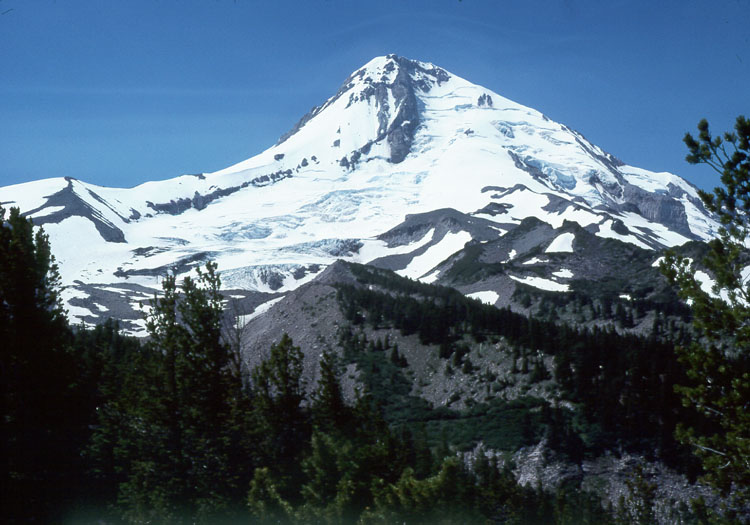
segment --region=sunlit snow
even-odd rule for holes
[[[608,220],[599,225],[599,230],[596,235],[606,238],[611,238],[634,244],[645,249],[650,249],[648,246],[633,235],[623,235],[616,232],[612,229],[613,224],[613,220]]]
[[[273,305],[277,303],[285,297],[281,296],[270,300],[261,304],[257,306],[253,312],[247,315],[240,316],[240,323],[243,327],[248,322],[253,319],[267,312]]]
[[[564,268],[561,269],[551,274],[553,275],[560,278],[572,278],[574,275],[572,271],[568,269]]]
[[[616,215],[632,233],[624,236],[613,231],[613,214],[605,210],[617,196],[605,188],[620,188],[623,180],[650,192],[665,194],[677,189],[692,232],[706,239],[717,226],[697,205],[696,189],[676,175],[652,172],[629,166],[616,166],[622,178],[615,175],[604,151],[576,132],[534,110],[448,72],[440,81],[424,71],[437,71],[432,64],[416,62],[412,73],[419,110],[419,122],[408,154],[400,163],[391,163],[389,142],[378,135],[382,124],[394,123],[398,110],[393,89],[384,90],[388,111],[383,113],[367,79],[395,79],[399,68],[390,57],[375,57],[352,76],[340,92],[328,98],[294,134],[253,157],[216,172],[148,182],[132,188],[108,188],[65,178],[48,179],[0,188],[2,207],[18,206],[42,219],[62,210],[59,204],[44,206],[49,196],[65,190],[76,203],[76,213],[57,224],[45,223],[65,286],[79,281],[104,285],[137,284],[158,290],[160,275],[176,267],[181,274],[208,260],[217,261],[224,286],[263,291],[286,291],[314,278],[317,272],[338,258],[365,263],[381,257],[411,253],[434,242],[432,229],[415,242],[391,246],[377,237],[403,223],[407,216],[450,207],[468,215],[492,205],[505,207],[506,213],[476,215],[497,225],[498,235],[532,215],[558,229],[567,219],[583,226],[599,224],[598,235],[650,248],[638,235],[652,235],[655,242],[670,246],[684,243],[688,238],[632,212]],[[438,274],[429,272],[472,239],[468,232],[450,233],[411,261],[401,274],[433,283]],[[573,233],[564,233],[551,243],[547,251],[572,252]],[[540,288],[566,292],[565,285],[529,276],[522,281]],[[94,223],[121,232],[126,242],[106,242]],[[263,278],[272,266],[280,274],[282,288],[273,290]],[[490,96],[493,106],[478,105],[479,96]],[[179,204],[183,207],[174,215],[164,211]],[[81,309],[71,309],[71,316],[89,315]],[[358,159],[347,167],[342,158],[353,159]],[[507,261],[518,255],[511,249]]]
[[[424,275],[449,256],[463,248],[465,244],[471,240],[471,234],[464,231],[454,233],[447,233],[440,242],[430,247],[421,255],[415,257],[405,269],[397,271],[398,274],[406,277],[417,278]]]
[[[573,241],[575,237],[573,233],[568,232],[560,235],[553,240],[550,244],[545,251],[546,253],[561,252],[573,252]]]
[[[493,291],[480,291],[466,294],[466,296],[470,298],[477,299],[486,304],[494,305],[499,298],[499,294]]]
[[[511,278],[519,282],[544,290],[558,292],[565,292],[569,291],[569,285],[538,277],[533,276],[519,277],[510,275]]]

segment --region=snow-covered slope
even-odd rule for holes
[[[18,206],[48,231],[66,288],[66,299],[82,299],[92,287],[142,287],[137,295],[122,293],[123,299],[135,303],[145,290],[158,288],[158,279],[168,271],[184,273],[207,260],[217,260],[226,287],[280,293],[307,281],[338,257],[362,263],[397,255],[407,257],[400,273],[416,278],[427,277],[435,266],[470,240],[502,235],[531,215],[558,228],[566,220],[576,222],[598,236],[619,239],[642,247],[658,248],[710,237],[717,226],[703,208],[694,187],[676,175],[652,172],[623,164],[566,126],[431,64],[390,55],[376,58],[352,74],[335,95],[305,116],[276,145],[247,160],[214,173],[183,176],[126,189],[95,186],[75,179],[50,179],[0,188],[0,202],[4,207]],[[408,216],[447,208],[474,217],[483,227],[429,234],[378,237],[404,223]],[[76,305],[70,316],[91,322],[106,314]]]

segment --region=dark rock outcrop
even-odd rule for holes
[[[70,217],[77,216],[83,217],[91,221],[103,239],[108,242],[121,243],[126,242],[124,234],[117,226],[103,216],[98,210],[94,208],[77,194],[74,188],[75,179],[66,177],[68,184],[65,188],[47,197],[44,205],[24,213],[25,216],[32,217],[35,225],[56,224]],[[106,201],[93,191],[87,189],[88,194],[109,209],[125,223],[129,223],[130,219],[122,216],[109,205]],[[42,211],[48,207],[62,207],[61,210],[35,218],[35,214]]]
[[[232,194],[242,189],[252,186],[260,187],[275,183],[292,176],[292,169],[287,169],[260,176],[236,186],[218,189],[206,194],[200,194],[197,190],[192,198],[182,198],[162,203],[154,203],[147,200],[146,205],[158,213],[167,213],[171,215],[178,215],[189,209],[194,208],[198,210],[202,210],[212,202],[218,199]]]

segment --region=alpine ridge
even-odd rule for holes
[[[712,237],[718,225],[700,203],[696,188],[675,174],[653,172],[625,164],[568,127],[429,63],[389,55],[375,58],[351,74],[333,96],[307,114],[274,145],[254,157],[216,172],[190,175],[123,188],[101,187],[68,177],[46,179],[0,188],[0,205],[17,206],[48,232],[65,287],[63,294],[72,321],[93,323],[115,315],[133,333],[143,332],[141,305],[159,289],[159,278],[169,272],[184,274],[209,260],[217,261],[226,293],[241,301],[244,313],[307,282],[336,260],[375,264],[425,282],[442,282],[466,246],[497,242],[533,217],[550,228],[542,237],[525,237],[527,252],[544,240],[547,252],[575,252],[580,238],[613,239],[655,254],[664,248]],[[548,272],[540,282],[521,272],[529,269],[516,259],[515,270],[482,292],[492,303],[510,295],[516,282],[564,293],[572,274]],[[509,247],[493,264],[512,261],[521,248],[507,241]]]

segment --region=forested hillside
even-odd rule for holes
[[[4,435],[3,514],[11,521],[56,521],[98,519],[114,522],[303,522],[390,523],[395,522],[630,523],[633,511],[655,517],[654,486],[640,471],[633,471],[627,493],[615,503],[570,478],[553,488],[519,484],[514,470],[518,452],[543,442],[546,452],[574,466],[607,453],[631,453],[659,461],[693,478],[701,469],[672,437],[676,421],[694,417],[683,410],[671,387],[685,376],[672,348],[676,334],[620,335],[615,329],[579,328],[528,317],[466,298],[453,289],[419,283],[376,268],[345,263],[333,265],[348,278],[334,281],[335,302],[346,322],[336,328],[336,341],[321,354],[314,382],[303,376],[304,355],[287,334],[280,338],[254,367],[247,366],[241,339],[227,329],[216,265],[209,264],[194,280],[167,278],[148,315],[148,340],[120,336],[115,319],[91,329],[68,326],[59,307],[54,260],[43,232],[32,235],[32,225],[13,209],[3,228],[3,335]],[[427,359],[435,385],[457,378],[474,379],[474,391],[454,390],[449,401],[439,406],[413,386],[429,387],[415,363]],[[356,370],[354,395],[343,393],[342,378]],[[399,348],[398,340],[419,342]]]

